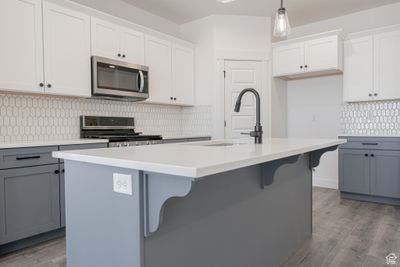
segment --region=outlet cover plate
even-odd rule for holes
[[[119,193],[128,195],[132,195],[132,176],[130,175],[115,173],[113,173],[113,191]]]

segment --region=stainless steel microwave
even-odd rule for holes
[[[92,97],[108,98],[131,101],[143,101],[149,97],[149,84],[148,79],[149,71],[148,67],[114,60],[102,57],[94,56],[92,58]]]

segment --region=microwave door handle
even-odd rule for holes
[[[141,93],[143,93],[144,85],[144,76],[142,71],[139,71],[140,80],[140,84],[139,91]]]

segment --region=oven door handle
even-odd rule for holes
[[[139,70],[140,81],[139,90],[140,93],[143,93],[144,86],[145,80],[144,82],[144,77],[143,72]]]

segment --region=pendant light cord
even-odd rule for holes
[[[281,8],[283,8],[283,0],[281,0]]]

